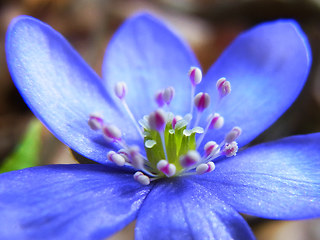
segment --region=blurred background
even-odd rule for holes
[[[53,137],[33,116],[15,88],[9,74],[7,67],[4,46],[6,29],[12,18],[18,15],[24,14],[33,16],[47,23],[65,36],[95,71],[101,76],[101,68],[104,52],[109,40],[114,32],[127,17],[138,11],[147,11],[155,14],[163,19],[190,44],[197,56],[205,72],[217,58],[228,44],[241,32],[261,22],[281,18],[294,18],[299,22],[308,36],[313,52],[313,66],[307,83],[299,97],[289,110],[270,128],[256,139],[252,144],[268,141],[295,134],[303,134],[320,131],[320,0],[314,0],[210,0],[158,0],[154,1],[130,0],[9,0],[0,2],[0,172],[36,165],[56,163],[76,163],[69,149]],[[245,216],[256,234],[258,240],[312,240],[320,239],[320,220],[296,221],[273,221]],[[133,239],[134,222],[122,231],[109,239]]]

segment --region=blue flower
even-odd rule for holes
[[[0,239],[102,239],[118,231],[136,219],[135,239],[254,239],[252,232],[245,221],[238,212],[274,219],[300,219],[320,217],[320,166],[319,133],[285,138],[277,141],[258,145],[237,152],[238,148],[248,143],[273,123],[293,102],[305,83],[311,63],[311,55],[307,39],[297,23],[292,20],[282,20],[262,24],[240,35],[227,49],[202,80],[198,62],[188,47],[160,21],[144,13],[127,20],[111,40],[104,59],[102,79],[89,67],[62,36],[47,25],[31,17],[21,16],[13,20],[7,33],[6,46],[8,66],[15,84],[31,109],[53,134],[72,149],[99,164],[54,165],[31,168],[0,175]],[[194,119],[187,114],[193,105]],[[213,115],[207,120],[205,115],[216,112],[221,115]],[[189,77],[194,87],[190,87],[187,73],[191,66]],[[139,118],[144,131],[140,132],[140,127],[136,122]],[[195,84],[198,94],[194,97]],[[186,116],[181,120],[178,114]]]

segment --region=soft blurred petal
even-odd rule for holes
[[[13,20],[7,32],[6,49],[8,66],[12,77],[18,89],[28,105],[34,113],[49,129],[58,138],[67,145],[76,151],[89,158],[104,163],[107,150],[107,145],[101,134],[95,132],[90,129],[87,123],[90,113],[99,112],[106,118],[109,123],[117,123],[126,134],[126,139],[137,139],[139,136],[126,117],[121,115],[114,105],[113,100],[109,97],[101,84],[101,80],[83,60],[63,37],[49,26],[32,17],[20,16]]]
[[[157,105],[153,99],[157,91],[170,86],[174,87],[176,91],[170,110],[176,114],[186,114],[190,107],[190,96],[191,85],[187,74],[191,66],[198,66],[198,62],[186,44],[159,20],[147,14],[140,14],[129,19],[120,27],[109,44],[104,60],[103,69],[103,76],[107,89],[112,93],[116,82],[123,81],[127,83],[128,87],[127,101],[133,113],[138,119],[156,109]]]
[[[217,101],[217,92],[215,86],[217,80],[222,77],[226,77],[231,83],[232,90],[230,95],[223,99],[220,105],[216,110],[225,118],[225,125],[221,131],[213,131],[207,135],[207,139],[223,140],[224,134],[235,126],[240,126],[243,130],[243,135],[238,139],[241,146],[245,145],[276,121],[293,102],[300,92],[305,82],[308,75],[311,63],[311,55],[309,43],[305,35],[298,24],[292,20],[279,20],[274,22],[264,23],[242,34],[229,46],[218,60],[211,68],[201,84],[200,89],[208,92],[213,96],[213,101]]]
[[[121,172],[116,168],[107,168],[101,164],[83,165],[51,165],[26,169],[2,174],[0,176],[0,239],[98,239],[102,239],[118,231],[135,219],[138,209],[149,191],[149,187],[143,187],[132,179],[132,173]]]
[[[212,193],[202,186],[195,183],[186,178],[177,178],[157,184],[148,195],[138,215],[136,229],[136,239],[173,239],[177,240],[198,239],[241,239],[245,240],[254,239],[252,232],[245,221],[235,210],[218,199]]]
[[[216,164],[216,170],[209,174],[204,174],[203,176],[195,177],[194,180],[216,193],[223,201],[230,204],[236,209],[241,212],[267,218],[278,219],[299,219],[320,217],[320,150],[319,146],[320,138],[320,132],[315,134],[295,136],[276,141],[255,146],[240,152],[237,156],[230,159],[225,159]]]

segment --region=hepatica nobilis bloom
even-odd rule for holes
[[[14,19],[9,28],[6,43],[8,65],[14,82],[27,103],[37,117],[62,141],[75,151],[100,164],[51,165],[38,167],[2,174],[0,178],[0,239],[101,239],[111,235],[136,219],[135,239],[254,239],[253,235],[247,224],[238,212],[274,219],[300,219],[320,217],[320,134],[314,134],[291,137],[237,151],[269,126],[290,106],[302,88],[307,77],[311,63],[309,44],[298,24],[291,20],[282,20],[261,24],[242,34],[231,44],[203,78],[198,62],[188,47],[159,20],[145,13],[128,19],[116,33],[110,43],[104,59],[102,79],[94,73],[61,35],[47,25],[31,17],[22,16]]]

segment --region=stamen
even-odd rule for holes
[[[168,105],[169,105],[173,98],[175,93],[175,89],[173,87],[170,87],[166,88],[163,92],[163,101]]]
[[[126,83],[122,82],[117,82],[119,83],[116,83],[114,90],[116,95],[120,100],[124,99],[125,96],[127,91],[127,87]]]
[[[222,98],[230,94],[231,90],[231,86],[230,82],[226,80],[226,78],[222,77],[224,78],[221,78],[217,81],[216,86],[217,89],[219,93],[220,98]]]
[[[172,128],[175,129],[176,123],[181,120],[184,119],[179,115],[178,115],[174,117],[172,121]]]
[[[207,93],[203,93],[201,92],[197,94],[194,99],[194,103],[197,109],[197,114],[196,119],[194,123],[194,126],[197,126],[200,120],[201,115],[204,110],[209,106],[210,102],[210,97]]]
[[[165,103],[163,96],[164,92],[165,91],[162,90],[158,91],[155,95],[155,100],[159,107],[163,107],[163,106]]]
[[[141,172],[140,171],[136,172],[133,176],[134,180],[135,180],[141,184],[144,185],[149,185],[150,183],[150,178]]]
[[[188,74],[189,76],[189,78],[192,84],[192,86],[195,86],[199,84],[202,80],[202,74],[201,70],[197,67],[191,67]]]
[[[202,112],[209,106],[210,102],[210,96],[206,93],[201,92],[197,94],[194,99],[194,103],[196,107],[199,112]]]
[[[92,130],[98,130],[102,129],[103,125],[103,120],[102,116],[98,113],[92,113],[94,114],[90,114],[88,122],[89,125]]]
[[[202,78],[202,73],[200,69],[196,67],[191,67],[188,74],[191,82],[191,99],[190,114],[194,113],[193,112],[193,100],[195,92],[195,87],[201,82]]]
[[[216,115],[217,113],[213,114],[210,114],[208,118],[206,127],[203,134],[199,136],[198,140],[197,141],[197,146],[198,148],[201,144],[203,140],[209,129],[213,124],[213,126],[216,125],[216,127],[220,127],[221,123],[223,126],[224,121],[223,117],[222,117],[218,114],[220,117],[220,118]],[[213,123],[213,119],[216,117],[218,117],[216,121],[214,122]]]
[[[205,156],[207,157],[211,155],[215,154],[219,147],[219,145],[214,141],[210,141],[206,143],[204,147],[205,152]]]
[[[148,120],[150,128],[155,130],[159,131],[159,132],[164,130],[165,129],[166,121],[166,115],[164,111],[160,109],[159,109],[154,112],[150,114]]]
[[[109,151],[107,155],[107,159],[119,166],[124,166],[126,162],[125,158],[121,155],[113,151]]]
[[[118,128],[114,125],[104,125],[102,129],[103,134],[106,139],[111,142],[117,142],[121,140],[121,132],[119,128]]]
[[[225,137],[224,141],[227,143],[230,143],[237,139],[241,134],[242,133],[242,129],[239,127],[234,127]]]
[[[209,129],[218,129],[222,128],[222,127],[224,124],[224,118],[217,113],[216,112],[213,116],[211,115],[209,116]],[[210,121],[210,119],[211,119],[213,120]]]
[[[143,139],[144,137],[142,132],[137,121],[132,113],[125,100],[125,96],[127,92],[127,87],[125,83],[123,82],[118,82],[115,86],[114,92],[115,90],[115,95],[120,99],[123,106],[128,115],[131,120],[142,138]]]
[[[230,143],[226,143],[222,151],[222,154],[226,156],[226,157],[230,157],[235,156],[238,150],[238,146],[237,142],[234,141]]]
[[[183,168],[187,168],[197,163],[201,158],[200,154],[196,151],[195,150],[191,150],[189,151],[188,151],[186,155],[182,156],[180,159],[180,163]]]
[[[213,162],[209,162],[207,163],[203,163],[199,165],[196,169],[196,173],[200,175],[206,173],[213,171],[215,168],[215,164]]]
[[[171,176],[175,175],[176,171],[176,166],[173,164],[168,163],[168,161],[166,160],[160,160],[157,164],[157,169],[162,172],[168,177],[173,177]]]
[[[215,170],[215,165],[212,161],[222,156],[230,157],[235,156],[238,150],[238,145],[235,140],[239,137],[242,131],[240,127],[234,127],[231,131],[227,133],[223,141],[219,144],[213,141],[207,142],[204,146],[204,153],[201,157],[197,150],[209,129],[219,129],[223,127],[224,123],[224,118],[217,113],[210,114],[208,118],[205,130],[198,126],[201,116],[204,111],[210,104],[210,96],[206,93],[200,92],[194,96],[195,88],[202,80],[202,73],[200,69],[196,67],[192,67],[188,74],[192,86],[191,97],[192,97],[191,112],[182,117],[169,111],[167,112],[161,109],[164,105],[168,109],[175,94],[175,89],[171,86],[157,92],[154,99],[160,108],[139,120],[140,127],[129,108],[125,100],[127,92],[127,85],[123,82],[118,82],[115,86],[114,91],[143,139],[144,143],[145,157],[140,151],[138,146],[128,145],[122,138],[122,133],[115,125],[105,124],[102,117],[98,114],[91,114],[88,123],[93,130],[101,130],[104,136],[108,141],[117,143],[122,148],[117,152],[113,151],[109,151],[107,155],[107,159],[119,166],[131,166],[137,170],[133,177],[140,184],[147,185],[151,182],[163,177],[186,176],[202,174]],[[217,81],[216,87],[220,97],[217,103],[231,92],[231,84],[224,77]],[[193,122],[195,126],[189,127],[192,117],[193,106],[196,108],[196,118]],[[196,134],[201,134],[197,140]]]
[[[139,147],[137,146],[131,146],[129,150],[129,154],[131,161],[132,166],[138,169],[144,169],[144,158],[141,156]]]
[[[127,163],[129,163],[130,162],[129,157],[129,155],[128,150],[124,149],[120,149],[119,151],[118,149],[118,154],[119,154],[124,158]]]

